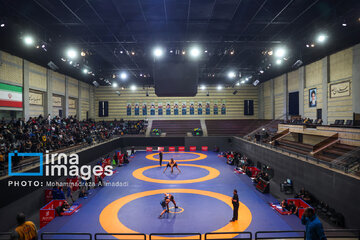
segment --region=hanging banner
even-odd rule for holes
[[[170,102],[167,102],[166,105],[166,115],[171,115],[171,107]]]
[[[158,102],[158,115],[163,115],[163,109],[162,102]]]
[[[179,109],[178,102],[174,102],[174,115],[178,115],[179,113]]]
[[[23,96],[22,91],[23,91],[22,87],[11,85],[0,83],[0,107],[9,107],[22,108],[23,106]]]
[[[145,101],[142,106],[142,113],[144,116],[147,115],[147,104]]]
[[[202,115],[202,102],[198,102],[198,115]]]
[[[152,101],[150,111],[150,115],[155,115],[155,103],[153,102]]]
[[[216,101],[214,102],[213,111],[214,115],[218,115],[218,102]]]
[[[139,103],[135,103],[134,112],[134,113],[137,117],[139,114]]]
[[[127,103],[127,116],[131,116],[131,103]]]
[[[221,109],[221,113],[222,115],[226,115],[226,103],[224,99],[222,102]]]
[[[195,110],[194,106],[194,102],[190,102],[190,115],[194,115]]]
[[[210,102],[206,102],[206,115],[210,115]]]
[[[186,115],[186,102],[183,102],[182,105],[182,115]]]

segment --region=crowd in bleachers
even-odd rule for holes
[[[54,151],[70,147],[79,144],[88,144],[97,143],[109,139],[112,135],[137,134],[142,134],[145,130],[145,126],[144,121],[122,121],[124,120],[109,122],[97,122],[90,120],[79,121],[74,117],[62,118],[50,116],[46,117],[41,116],[35,117],[30,117],[26,122],[22,119],[7,121],[2,120],[0,123],[0,167],[3,168],[7,159],[8,153],[15,151],[22,152],[37,152]],[[13,161],[14,167],[23,159],[18,156],[14,156]]]

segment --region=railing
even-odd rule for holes
[[[40,239],[43,240],[61,240],[65,239],[70,240],[92,240],[92,235],[89,233],[41,233]]]
[[[252,233],[250,232],[213,232],[211,233],[207,233],[204,235],[204,239],[207,240],[222,240],[235,239],[248,240],[252,240]]]
[[[0,231],[0,240],[9,240],[13,239],[10,237],[13,235],[9,232],[3,232],[1,233]]]
[[[287,119],[288,114],[284,114],[278,117],[279,118],[274,119],[270,122],[256,129],[244,136],[242,137],[245,138],[253,137],[254,134],[264,128],[266,129],[267,128],[270,126],[271,126],[276,122],[283,120],[284,120],[285,117]]]
[[[201,240],[201,234],[199,233],[152,233],[150,234],[149,235],[149,240],[159,239],[163,240],[164,239],[172,239],[170,240],[180,239],[184,237],[186,237],[187,240]]]
[[[102,240],[115,239],[113,238],[124,240],[146,240],[146,235],[141,233],[97,233],[94,235],[94,239],[97,240]]]
[[[169,239],[174,240],[178,239],[195,240],[203,240],[225,240],[233,239],[246,240],[252,240],[253,236],[252,232],[212,232],[210,233],[205,233],[203,236],[199,233],[152,233],[148,235],[141,233],[98,233],[94,234],[94,239],[97,240],[117,239],[126,240],[146,240]],[[290,239],[297,239],[305,240],[306,236],[306,232],[302,230],[296,231],[259,231],[254,234],[255,240]],[[360,240],[360,229],[325,229],[324,232],[327,239],[337,239]],[[89,233],[41,233],[40,240],[57,239],[92,240],[92,235]],[[11,239],[9,238],[1,238],[1,236],[11,237],[11,233],[0,233],[0,239]]]

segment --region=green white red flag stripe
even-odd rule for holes
[[[23,106],[22,87],[16,86],[0,83],[0,107],[11,107],[22,108]]]

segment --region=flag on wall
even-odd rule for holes
[[[0,107],[10,107],[21,108],[23,107],[22,88],[23,87],[16,86],[0,83]]]

